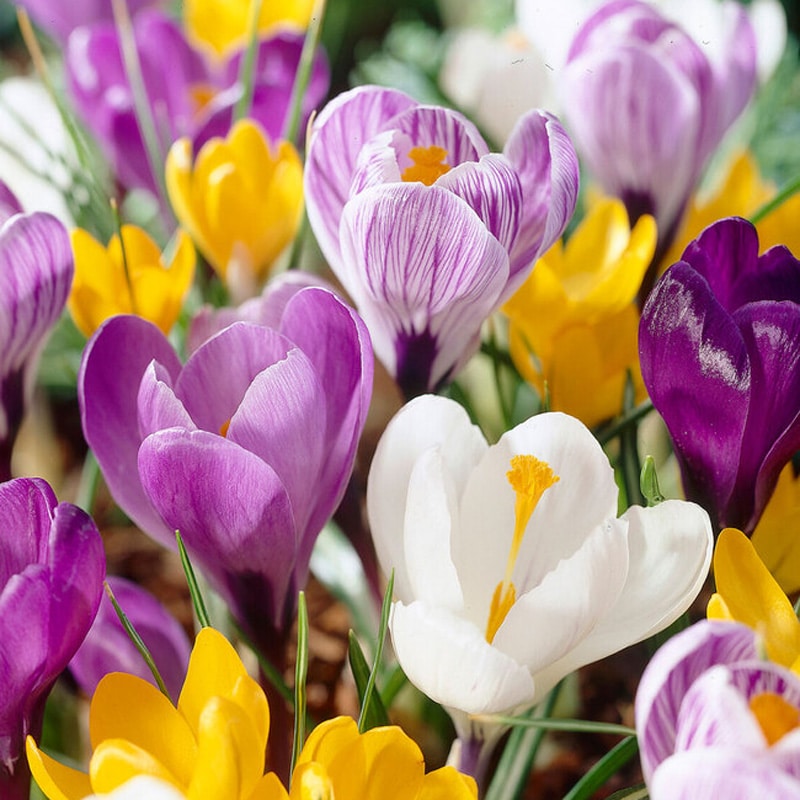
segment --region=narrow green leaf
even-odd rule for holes
[[[644,460],[640,476],[640,489],[642,494],[647,502],[648,508],[657,505],[666,499],[661,492],[659,484],[654,460],[651,455],[647,455]]]
[[[384,706],[388,709],[391,705],[399,692],[408,682],[407,676],[399,665],[396,665],[386,681],[385,686],[380,696]]]
[[[158,670],[151,653],[118,603],[108,582],[104,580],[104,588],[125,631],[143,658],[151,672],[161,692],[172,702],[163,680]]]
[[[348,658],[355,682],[359,697],[363,703],[370,676],[370,669],[354,631],[350,629],[348,636],[349,641],[348,648]],[[389,718],[380,693],[375,693],[365,723],[365,730],[380,726],[389,724]]]
[[[175,534],[181,562],[186,578],[196,616],[201,627],[212,627],[209,618],[205,604],[197,582],[195,574],[184,545],[180,532],[176,530]]]
[[[263,0],[253,0],[250,6],[250,15],[248,19],[248,36],[247,47],[241,62],[238,80],[241,90],[241,94],[235,106],[233,116],[234,123],[248,116],[251,108],[254,90],[254,68],[259,42],[259,35],[258,24]]]
[[[620,454],[619,465],[626,493],[626,501],[628,506],[643,504],[644,500],[640,488],[640,478],[642,470],[641,462],[638,451],[637,422],[633,421],[628,427],[621,430],[619,435],[620,447]],[[635,389],[630,371],[628,371],[623,398],[623,410],[626,415],[631,413],[635,407]]]
[[[296,763],[305,742],[305,727],[307,702],[306,685],[308,666],[308,649],[309,625],[306,601],[304,592],[300,590],[298,600],[298,619],[294,698],[294,723],[292,757],[290,771],[290,781]]]
[[[358,729],[361,734],[367,729],[367,721],[371,712],[371,707],[379,695],[375,691],[375,686],[377,674],[380,664],[385,641],[388,630],[388,623],[393,593],[394,579],[394,570],[392,570],[385,592],[382,605],[379,633],[374,662],[371,669],[367,685],[364,691],[361,709],[358,721]]]
[[[474,715],[472,719],[513,727],[538,728],[546,730],[552,730],[585,733],[596,733],[614,734],[622,736],[631,736],[636,734],[635,730],[627,726],[611,723],[607,723],[570,719],[558,719],[538,717],[491,715]]]
[[[608,798],[608,800],[648,800],[649,798],[647,787],[643,783],[636,786],[621,790],[615,793]]]
[[[761,221],[796,193],[800,192],[800,176],[796,176],[795,178],[784,185],[773,198],[765,203],[750,216],[750,220],[754,225]]]
[[[638,743],[635,735],[625,739],[619,743],[592,767],[564,798],[563,800],[588,800],[596,790],[605,784],[607,780],[632,759],[638,753]]]

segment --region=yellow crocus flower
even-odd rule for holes
[[[739,529],[727,528],[721,532],[716,545],[713,561],[713,569],[717,590],[708,603],[707,618],[736,621],[745,624],[759,633],[763,638],[767,654],[771,660],[800,672],[800,623],[788,598],[759,557],[750,540]]]
[[[633,375],[638,400],[643,398],[644,390],[638,364],[637,334],[639,317],[635,302],[640,283],[654,252],[657,228],[652,217],[643,215],[631,231],[624,205],[616,199],[604,198],[594,204],[566,244],[558,242],[540,258],[530,276],[503,308],[510,320],[509,335],[510,354],[521,375],[542,394],[546,383],[553,410],[564,411],[591,426],[620,413],[627,371]]]
[[[112,672],[101,680],[92,699],[89,718],[89,732],[93,751],[87,774],[63,765],[42,752],[30,736],[27,743],[28,758],[33,776],[48,800],[80,800],[88,795],[112,793],[136,776],[150,776],[175,788],[189,800],[254,800],[272,796],[278,780],[274,774],[264,774],[265,753],[270,720],[267,700],[258,683],[248,676],[238,654],[222,635],[209,627],[199,632],[191,656],[187,675],[176,707],[150,683],[132,675]]]
[[[153,322],[167,335],[177,319],[194,276],[195,253],[190,237],[183,231],[178,231],[173,256],[169,264],[165,264],[160,249],[145,231],[135,225],[123,225],[121,229],[123,248],[118,235],[114,235],[106,248],[86,231],[79,228],[72,231],[71,241],[75,264],[75,274],[68,303],[68,307],[76,325],[86,337],[90,337],[105,319],[118,314],[135,314]]]
[[[235,124],[225,139],[213,138],[203,145],[194,160],[190,139],[183,138],[173,144],[166,160],[166,181],[170,201],[177,219],[190,234],[201,252],[238,300],[256,294],[276,259],[294,238],[301,218],[303,201],[301,161],[295,148],[287,141],[279,141],[274,148],[258,125],[250,120],[241,120]]]
[[[219,56],[233,49],[243,47],[246,43],[252,0],[186,0],[183,4],[184,28],[191,39],[210,48]],[[283,0],[283,2],[262,2],[256,29],[261,35],[280,28],[303,30],[308,26],[315,0]]]

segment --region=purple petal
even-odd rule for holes
[[[695,500],[712,514],[715,524],[720,524],[719,516],[726,507],[735,484],[750,401],[751,383],[750,361],[741,331],[713,296],[707,282],[687,264],[679,262],[669,269],[654,288],[643,310],[639,333],[639,347],[643,379],[655,406],[664,419],[674,443],[688,497]]]
[[[117,316],[104,322],[85,348],[78,379],[78,392],[84,436],[95,455],[114,499],[139,527],[168,547],[175,548],[174,533],[163,521],[150,503],[136,477],[138,452],[142,439],[139,428],[137,399],[140,383],[149,364],[155,359],[174,381],[182,368],[177,356],[159,328],[136,316]]]
[[[147,496],[172,530],[180,530],[189,552],[251,633],[260,632],[264,626],[284,630],[293,604],[289,590],[297,544],[296,530],[288,496],[275,471],[257,456],[223,437],[204,431],[169,429],[150,435],[142,444],[139,454],[139,474]]]
[[[164,367],[154,360],[148,366],[143,376],[139,389],[137,401],[139,432],[143,438],[161,429],[171,427],[182,427],[188,430],[197,428],[181,402],[175,395],[170,374]]]
[[[15,195],[7,185],[2,181],[0,181],[0,225],[6,222],[7,219],[16,214],[23,213],[23,209]]]
[[[360,193],[347,204],[342,221],[343,268],[340,277],[369,328],[376,354],[410,395],[432,389],[449,377],[477,347],[476,337],[483,321],[497,305],[508,276],[508,258],[504,249],[467,204],[447,190],[415,183],[404,183],[377,187]]]
[[[510,255],[511,277],[503,297],[508,297],[521,283],[534,261],[560,237],[574,212],[579,188],[579,172],[577,155],[571,141],[557,119],[547,112],[532,110],[517,122],[505,147],[504,154],[517,172],[523,192],[523,204],[519,233]]]
[[[758,657],[754,631],[739,623],[701,621],[672,638],[657,652],[644,672],[636,695],[635,712],[643,772],[648,783],[657,766],[674,752],[677,721],[681,704],[688,689],[701,674],[714,665],[727,664]]]
[[[0,531],[14,531],[14,536],[6,535],[0,539],[0,586],[4,586],[13,575],[21,573],[30,564],[43,563],[46,559],[48,539],[53,510],[58,502],[48,483],[40,479],[25,479],[0,483]]]
[[[310,144],[305,167],[305,195],[308,217],[323,254],[334,269],[341,261],[339,246],[339,226],[343,208],[349,196],[353,172],[362,146],[374,136],[385,129],[396,115],[417,105],[416,101],[399,91],[371,86],[357,88],[339,95],[325,107],[314,122],[309,139]]]

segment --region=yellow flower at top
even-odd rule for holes
[[[733,158],[730,168],[714,191],[706,197],[694,197],[686,213],[673,243],[660,265],[662,270],[679,260],[687,244],[695,238],[707,226],[719,219],[730,216],[750,217],[765,203],[775,196],[777,190],[775,186],[762,178],[754,158],[747,152],[742,152]],[[800,253],[800,225],[796,224],[800,216],[800,195],[794,195],[756,224],[761,251],[780,244],[786,245],[792,253]]]
[[[196,42],[210,47],[218,56],[232,49],[245,46],[248,38],[247,34],[253,0],[185,0],[183,7],[184,26],[188,35]],[[283,28],[302,30],[308,26],[315,0],[262,0],[257,27],[259,34],[265,34],[274,29]]]
[[[713,571],[717,590],[708,603],[707,614],[708,619],[732,620],[742,623],[758,632],[763,638],[767,654],[771,660],[800,673],[800,623],[788,598],[759,557],[750,540],[739,529],[727,528],[722,531],[718,539],[713,560]]]
[[[209,263],[225,282],[236,301],[257,294],[275,261],[293,239],[299,226],[303,206],[302,165],[298,153],[290,143],[281,140],[273,147],[258,125],[250,120],[241,120],[235,124],[225,139],[213,138],[203,145],[194,159],[190,140],[185,138],[176,141],[170,149],[166,163],[166,179],[168,194],[174,213]]]
[[[190,800],[255,800],[273,796],[278,779],[274,774],[264,774],[265,753],[270,721],[268,704],[262,689],[246,672],[235,650],[219,632],[205,627],[197,636],[177,708],[155,687],[141,678],[121,673],[107,674],[99,683],[90,705],[89,732],[93,751],[87,774],[63,765],[42,752],[30,736],[27,743],[28,759],[34,778],[48,800],[80,800],[90,795],[115,792],[135,776],[148,776],[171,786]]]
[[[643,276],[653,256],[656,239],[656,226],[652,217],[643,215],[631,231],[625,207],[617,199],[605,198],[595,202],[566,244],[558,242],[539,259],[530,276],[503,308],[510,320],[509,333],[510,355],[521,375],[542,395],[547,385],[552,410],[560,410],[577,417],[590,427],[618,414],[621,409],[627,371],[632,373],[638,401],[645,395],[638,363],[637,335],[639,316],[634,300]]]
[[[177,319],[194,276],[195,253],[190,237],[183,231],[178,230],[173,256],[169,264],[165,265],[159,248],[144,230],[132,225],[123,225],[121,229],[124,252],[119,236],[115,235],[106,248],[86,231],[79,228],[72,231],[71,240],[75,263],[75,274],[67,305],[77,327],[88,337],[108,318],[117,314],[135,314],[155,323],[166,335]]]

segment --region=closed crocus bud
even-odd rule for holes
[[[39,353],[48,334],[59,318],[67,300],[73,275],[73,258],[66,229],[56,218],[47,213],[13,214],[19,208],[12,195],[6,189],[2,196],[0,214],[8,215],[0,228],[0,481],[11,477],[11,451],[33,386]]]
[[[40,736],[45,702],[53,683],[77,650],[90,628],[100,601],[105,570],[105,561],[101,537],[91,518],[76,506],[58,502],[48,484],[38,479],[21,478],[0,484],[0,682],[3,686],[0,707],[0,795],[7,800],[27,800],[30,789],[30,775],[24,752],[25,736]]]

